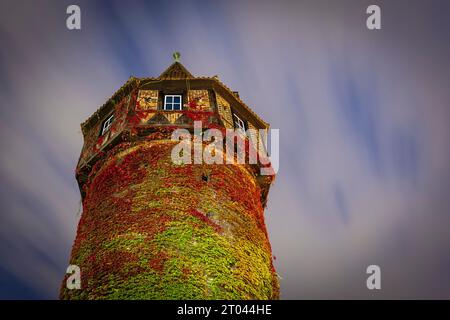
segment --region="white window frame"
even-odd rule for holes
[[[235,128],[240,131],[244,134],[246,133],[245,124],[245,123],[240,117],[233,113],[234,121]]]
[[[164,104],[163,109],[167,111],[179,111],[183,109],[183,104],[182,95],[165,95],[164,98]],[[175,97],[177,97],[180,99],[180,103],[179,105],[180,109],[174,109],[175,103],[173,102]],[[167,98],[170,98],[168,97],[172,98],[172,102],[167,103]],[[168,109],[167,107],[169,103],[171,105],[171,109]]]
[[[114,114],[113,114],[109,116],[103,123],[101,135],[104,135],[110,128],[114,120]]]

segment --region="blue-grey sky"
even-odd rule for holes
[[[269,196],[266,219],[284,299],[321,298],[450,298],[450,61],[450,3],[446,1],[162,1],[4,1],[0,2],[0,89],[1,113],[0,204],[0,299],[55,299],[66,268],[79,217],[80,197],[74,176],[74,170],[82,145],[80,124],[112,95],[130,76],[157,76],[169,65],[173,51],[181,51],[181,62],[195,75],[218,76],[265,120],[280,131],[280,170]],[[366,267],[372,264],[380,265],[382,274],[382,290],[370,292],[366,287]],[[382,30],[370,31],[366,28],[366,7],[378,3],[382,9]],[[66,9],[69,4],[79,4],[82,15],[82,30],[66,30]]]

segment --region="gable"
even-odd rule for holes
[[[159,77],[161,79],[179,79],[194,78],[193,76],[182,64],[178,62],[175,62],[165,70]]]

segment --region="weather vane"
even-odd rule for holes
[[[175,52],[174,51],[173,56],[175,62],[179,62],[180,60],[180,58],[181,56],[179,52]]]

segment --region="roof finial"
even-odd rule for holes
[[[173,58],[175,62],[179,62],[180,60],[181,54],[178,52],[174,52],[173,54]]]

